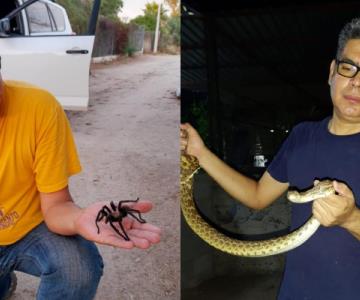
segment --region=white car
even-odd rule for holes
[[[65,109],[78,110],[86,110],[88,106],[89,94],[89,71],[95,35],[96,23],[100,5],[100,0],[95,0],[91,19],[89,23],[89,31],[87,35],[77,35],[73,33],[67,14],[64,8],[54,2],[46,0],[3,0],[0,6],[0,39],[1,73],[4,79],[25,81],[46,89],[53,93]]]

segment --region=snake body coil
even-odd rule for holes
[[[248,257],[261,257],[273,255],[285,252],[295,248],[301,245],[313,235],[318,228],[320,223],[312,216],[303,226],[289,234],[281,237],[260,241],[243,241],[229,237],[219,232],[208,224],[199,214],[195,205],[193,198],[193,176],[200,167],[196,158],[194,157],[182,154],[181,159],[181,207],[184,218],[192,230],[202,239],[210,245],[221,251],[234,255]],[[291,191],[288,192],[288,199],[294,202],[301,203],[315,200],[315,199],[327,196],[335,193],[331,180],[326,180],[319,183],[312,189],[302,193]]]

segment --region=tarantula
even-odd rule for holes
[[[117,206],[111,201],[110,203],[111,209],[106,205],[100,210],[96,218],[95,224],[98,230],[99,235],[100,231],[98,224],[104,217],[105,219],[105,223],[109,223],[110,225],[116,232],[118,234],[127,241],[131,241],[127,234],[122,224],[122,220],[128,215],[132,216],[136,220],[141,223],[147,223],[141,216],[140,211],[131,208],[127,206],[122,206],[123,203],[131,203],[138,202],[139,198],[135,200],[124,200],[119,202]],[[114,222],[118,222],[122,233],[115,227]],[[135,212],[139,216],[134,215]]]

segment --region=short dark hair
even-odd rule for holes
[[[339,35],[338,42],[336,57],[336,59],[340,60],[346,44],[350,39],[360,39],[360,18],[354,18],[343,27]]]

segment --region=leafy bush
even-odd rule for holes
[[[57,2],[66,9],[73,31],[79,34],[85,34],[87,30],[88,24],[90,17],[93,4],[93,0],[58,0]],[[116,22],[118,19],[117,14],[123,6],[123,0],[102,0],[101,3],[100,15],[108,19]]]
[[[180,17],[176,16],[175,17],[171,17],[167,19],[167,20],[163,25],[161,29],[160,47],[161,51],[174,53],[173,52],[181,51],[180,50]],[[177,50],[171,50],[175,48]]]
[[[129,44],[127,44],[123,50],[124,54],[130,57],[132,57],[134,54],[136,50],[135,47],[134,47]]]

